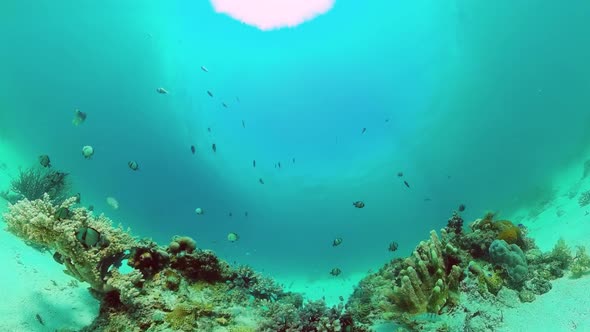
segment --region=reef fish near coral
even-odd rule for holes
[[[51,167],[50,159],[48,155],[42,155],[38,157],[40,165],[47,168],[50,167]]]

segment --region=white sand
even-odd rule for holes
[[[61,328],[79,329],[91,323],[98,312],[99,302],[91,297],[84,284],[80,283],[76,286],[69,284],[73,279],[62,272],[62,266],[53,260],[50,253],[41,253],[25,245],[21,240],[3,230],[0,233],[0,259],[3,263],[2,288],[3,301],[0,301],[0,331],[54,331]],[[46,326],[41,325],[36,318],[36,314],[40,315]]]

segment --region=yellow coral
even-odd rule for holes
[[[497,239],[506,241],[509,244],[515,244],[519,245],[522,241],[522,234],[520,228],[511,222],[507,220],[498,221],[494,222],[494,227],[498,232]]]

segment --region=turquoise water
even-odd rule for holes
[[[172,3],[103,1],[64,4],[44,1],[5,1],[0,7],[1,49],[0,56],[0,139],[12,145],[34,165],[39,154],[49,154],[54,166],[71,174],[75,190],[81,193],[83,204],[90,204],[138,234],[166,243],[175,233],[193,236],[200,247],[212,249],[229,261],[248,264],[276,276],[326,277],[334,266],[341,268],[344,276],[378,267],[389,258],[408,255],[430,229],[443,227],[452,211],[461,203],[466,204],[465,219],[474,219],[490,209],[508,213],[543,194],[551,175],[579,156],[589,145],[590,98],[590,48],[587,44],[589,3],[579,2],[566,6],[553,1],[498,1],[483,3],[426,1],[399,3],[388,1],[337,1],[332,11],[298,27],[264,32],[214,12],[208,2],[182,1]],[[70,123],[76,107],[88,114],[86,122],[76,128]],[[82,157],[81,148],[91,144],[97,153],[90,161]],[[121,205],[115,212],[106,204],[105,197],[114,196]],[[330,244],[338,235],[345,241],[336,251]],[[230,231],[241,236],[235,244],[225,240]],[[396,253],[386,251],[391,240],[400,243]],[[133,173],[126,165],[133,159],[141,169]],[[351,203],[364,200],[366,208],[356,210]],[[155,92],[160,86],[170,91],[166,96]],[[199,217],[194,211],[198,206],[206,212]],[[15,169],[10,160],[2,160]]]

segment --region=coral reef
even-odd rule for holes
[[[572,277],[578,278],[590,271],[590,257],[587,253],[585,247],[579,246],[574,257],[572,261],[571,269]]]
[[[456,213],[449,219],[447,227],[440,231],[440,240],[435,231],[431,231],[429,240],[421,242],[409,257],[395,259],[385,265],[377,272],[369,275],[360,281],[345,308],[352,318],[367,327],[380,322],[394,322],[403,329],[437,331],[468,331],[493,330],[494,325],[501,321],[501,312],[485,312],[472,309],[482,303],[508,303],[512,301],[529,302],[552,289],[551,280],[564,276],[564,271],[571,267],[573,273],[576,262],[590,270],[590,261],[582,250],[577,259],[571,257],[571,252],[563,240],[559,241],[551,253],[543,253],[535,246],[534,241],[526,236],[526,230],[506,220],[494,221],[494,213],[489,213],[471,223],[468,231],[459,226],[462,222]],[[441,315],[459,317],[451,320],[435,319]],[[451,326],[449,322],[463,322],[456,326]],[[511,300],[498,300],[507,297]]]
[[[363,332],[367,330],[355,321],[349,313],[345,312],[343,304],[330,308],[322,301],[304,303],[303,297],[298,294],[284,292],[278,284],[247,267],[232,267],[210,251],[197,248],[195,241],[189,237],[175,236],[168,247],[162,247],[149,239],[138,240],[120,227],[114,228],[110,220],[102,215],[97,217],[83,207],[73,208],[76,197],[70,198],[55,206],[49,195],[45,193],[41,199],[33,200],[23,199],[9,206],[9,211],[4,216],[8,230],[32,246],[42,247],[53,252],[54,261],[65,265],[65,272],[78,280],[89,284],[91,293],[101,302],[99,315],[90,326],[85,327],[82,331],[146,331],[150,332],[167,331],[217,331],[221,332],[276,331],[292,332],[299,331],[313,331],[334,332],[338,331]]]

